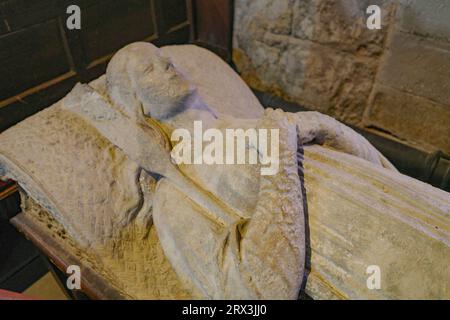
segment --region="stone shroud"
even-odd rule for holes
[[[364,160],[331,149],[336,148],[346,150],[345,146],[323,144],[324,146],[307,145],[303,149],[303,175],[307,198],[306,208],[310,225],[311,271],[307,284],[307,293],[316,298],[448,298],[449,268],[446,260],[449,250],[449,226],[450,199],[447,193]],[[135,178],[139,178],[145,204],[154,186],[152,179],[139,177],[135,166],[119,151],[100,139],[88,142],[107,159],[107,155],[114,155],[118,166],[125,164],[125,171],[112,171],[110,176],[98,178],[93,182],[92,177],[84,177],[95,184],[99,181],[120,181],[120,184],[108,184],[118,201],[114,204],[101,198],[92,198],[92,191],[79,181],[59,179],[55,164],[62,164],[59,170],[71,169],[70,162],[66,169],[63,163],[54,159],[62,153],[43,153],[50,158],[37,166],[47,165],[46,170],[54,174],[53,179],[62,183],[61,191],[71,193],[87,190],[84,203],[109,204],[118,216],[101,215],[92,225],[70,219],[74,215],[53,215],[56,219],[75,229],[66,231],[72,236],[80,235],[76,227],[87,228],[89,239],[75,238],[87,256],[94,256],[100,273],[105,272],[112,284],[133,297],[148,298],[201,297],[184,286],[176,276],[161,251],[147,214],[136,214],[135,208],[142,198],[133,199]],[[173,57],[177,65],[186,70],[196,63],[215,65],[225,79],[211,83],[202,83],[202,73],[209,70],[201,68],[192,74],[193,81],[204,89],[205,98],[219,111],[225,113],[234,111],[221,108],[232,102],[236,105],[252,105],[254,97],[243,83],[213,55],[202,49],[181,46],[165,48],[165,53]],[[57,116],[47,117],[57,110],[53,107],[25,121],[2,136],[0,146],[3,155],[15,148],[14,135],[21,129],[30,128],[33,121],[52,121],[61,126],[67,125],[69,130],[63,132],[69,135],[76,132],[77,120],[69,118],[60,123]],[[381,266],[384,282],[380,291],[373,292],[366,288],[366,266],[375,264]],[[57,130],[58,136],[46,136],[32,131],[20,130],[29,137],[19,138],[23,149],[40,153],[41,143],[32,143],[32,137],[58,139],[62,130]],[[36,197],[35,190],[29,189],[46,213],[55,213],[50,199]],[[241,110],[246,118],[259,117],[263,108],[255,103],[251,108]],[[235,85],[242,86],[241,94],[223,95],[223,87],[229,88]],[[91,84],[99,93],[104,92],[104,77]],[[93,211],[90,207],[80,213],[88,222]],[[80,152],[67,155],[73,159],[80,160]],[[22,161],[22,165],[32,168],[37,163]],[[226,83],[227,73],[237,84]],[[83,171],[71,177],[83,179]],[[27,157],[18,147],[16,155]],[[97,174],[109,174],[108,170],[97,170]],[[214,100],[221,94],[227,101]],[[175,199],[183,205],[186,199]],[[19,181],[25,182],[27,177],[19,177]],[[102,251],[101,247],[115,249]],[[135,240],[142,246],[135,247]],[[129,202],[119,201],[128,198]]]

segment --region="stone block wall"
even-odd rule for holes
[[[346,123],[377,132],[429,152],[439,149],[450,154],[450,0],[239,0],[235,0],[235,14],[233,59],[242,77],[254,88],[274,94],[314,110],[329,114]],[[381,8],[382,26],[381,30],[369,30],[366,25],[367,17],[366,8],[374,4]]]

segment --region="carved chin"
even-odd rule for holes
[[[186,94],[184,95],[175,97],[171,96],[161,97],[162,96],[152,99],[146,100],[143,104],[143,110],[146,115],[158,120],[163,120],[171,117],[183,111],[188,107],[186,103],[189,99],[190,94]]]
[[[184,86],[177,90],[170,90],[172,87],[166,87],[162,92],[161,90],[149,89],[145,90],[145,94],[141,93],[140,97],[145,115],[149,116],[157,120],[161,120],[169,118],[183,111],[188,107],[188,103],[192,95],[196,91]],[[156,91],[165,93],[161,94],[157,93]]]

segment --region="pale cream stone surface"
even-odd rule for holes
[[[388,138],[430,153],[440,150],[450,155],[450,63],[450,33],[449,22],[450,2],[446,0],[296,0],[236,0],[234,9],[233,50],[233,60],[241,76],[252,88],[271,93],[309,109],[325,113],[343,122],[383,135]],[[371,15],[366,11],[374,5],[380,8],[380,29],[371,30],[366,26]]]
[[[304,264],[304,228],[302,199],[297,160],[297,135],[296,126],[289,123],[282,114],[267,115],[256,122],[256,127],[280,129],[279,170],[277,174],[259,179],[249,179],[254,182],[255,199],[254,210],[242,211],[250,199],[243,198],[229,206],[229,201],[224,201],[218,189],[223,187],[219,180],[216,184],[200,180],[200,184],[207,186],[206,190],[198,186],[195,172],[205,171],[212,175],[227,176],[236,191],[240,191],[242,177],[254,172],[249,166],[240,166],[238,171],[215,172],[209,165],[193,165],[194,176],[172,164],[169,152],[163,136],[178,128],[188,129],[195,119],[202,119],[205,127],[227,128],[229,123],[215,118],[216,114],[203,101],[195,89],[154,46],[146,43],[136,43],[128,46],[119,51],[109,64],[106,76],[107,91],[111,103],[89,87],[79,85],[63,100],[63,109],[77,114],[145,170],[165,177],[158,185],[168,182],[172,184],[165,199],[160,188],[156,188],[153,216],[158,235],[165,253],[177,273],[193,291],[200,291],[203,297],[218,299],[251,299],[264,298],[293,299],[297,297],[303,276]],[[189,198],[192,202],[180,206],[173,186],[181,191],[180,197]],[[146,115],[160,122],[154,123],[144,117]]]
[[[339,152],[318,146],[305,146],[304,153],[305,188],[307,193],[311,247],[311,272],[307,285],[307,292],[316,298],[363,299],[448,299],[450,295],[450,247],[450,198],[449,194],[412,178],[374,166],[366,161]],[[381,290],[368,290],[366,283],[369,276],[366,271],[370,265],[379,265],[381,273]]]
[[[305,249],[304,216],[309,218],[311,256],[311,270],[305,290],[315,298],[448,298],[450,223],[450,199],[447,193],[400,174],[364,138],[332,119],[316,113],[287,114],[277,110],[264,111],[248,88],[232,70],[211,53],[193,46],[164,47],[163,53],[173,58],[175,66],[151,56],[157,71],[144,68],[147,57],[155,52],[148,45],[136,44],[122,50],[111,63],[107,75],[88,85],[79,86],[64,100],[0,135],[0,155],[1,171],[16,179],[32,198],[24,202],[25,213],[38,217],[47,214],[42,223],[49,219],[68,233],[68,250],[73,250],[90,263],[114,286],[131,298],[296,298],[303,274]],[[175,128],[188,125],[197,115],[212,126],[225,127],[230,124],[281,127],[280,173],[274,176],[261,177],[254,166],[180,166],[179,172],[157,182],[149,173],[155,164],[156,172],[167,173],[166,143],[163,132],[168,134]],[[367,289],[365,272],[368,265],[379,265],[382,273],[382,288],[374,291]],[[215,218],[222,210],[234,212],[240,222],[223,223]],[[210,206],[208,200],[194,192],[199,186],[211,193],[211,201],[226,205],[227,209]],[[198,186],[181,189],[178,174],[196,182]],[[156,75],[172,67],[175,75],[162,80]],[[178,69],[185,70],[187,82],[176,79]],[[214,78],[202,64],[221,70]],[[142,112],[159,120],[147,122]],[[246,120],[231,119],[237,111]],[[150,153],[156,150],[161,155],[160,162]],[[198,91],[193,90],[187,83],[197,85]],[[297,150],[299,141],[306,145]]]

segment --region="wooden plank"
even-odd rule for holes
[[[73,87],[76,83],[77,79],[73,73],[69,73],[63,76],[42,84],[0,103],[0,132],[8,128],[22,120],[51,105],[65,96]]]
[[[195,31],[193,42],[210,50],[216,53],[226,61],[231,62],[232,41],[233,21],[234,1],[230,0],[192,0],[192,9],[195,22]]]
[[[23,91],[38,85],[70,71],[70,66],[68,62],[64,45],[57,20],[51,20],[44,23],[16,32],[0,37],[0,72],[2,76],[0,80],[0,100],[4,100],[13,96]]]
[[[190,23],[187,15],[186,0],[170,0],[166,3],[161,0],[132,0],[128,1],[110,0],[45,0],[30,3],[25,0],[7,0],[0,3],[0,72],[0,132],[59,100],[67,94],[76,82],[88,82],[104,73],[109,60],[116,51],[127,44],[136,41],[150,41],[159,46],[163,45],[188,43],[190,38]],[[66,9],[69,4],[75,4],[81,7],[82,30],[66,30],[65,23],[67,16]],[[164,26],[157,32],[157,25]]]
[[[5,27],[4,30],[0,29],[0,35],[4,33],[14,32],[55,18],[62,13],[61,1],[57,0],[41,0],[37,1],[21,0],[6,0],[0,2],[0,11],[2,14],[2,23]]]
[[[83,11],[82,41],[85,52],[86,62],[90,63],[96,60],[112,53],[129,43],[145,39],[153,35],[155,31],[152,19],[151,3],[147,0],[122,1],[112,0],[114,1],[102,2]]]
[[[17,192],[17,186],[18,185],[14,184],[5,189],[0,192],[0,201],[5,199],[14,193]]]
[[[82,10],[98,3],[108,1],[106,0],[41,0],[37,1],[23,0],[4,0],[0,2],[0,35],[19,30],[59,17],[63,18],[63,20],[68,17],[66,10],[69,5],[78,5]]]
[[[37,299],[23,294],[9,291],[0,289],[0,300],[37,300]]]
[[[185,0],[165,0],[161,2],[161,16],[163,23],[164,28],[163,33],[170,33],[170,30],[177,26],[187,22],[188,18],[187,13],[187,5]]]

